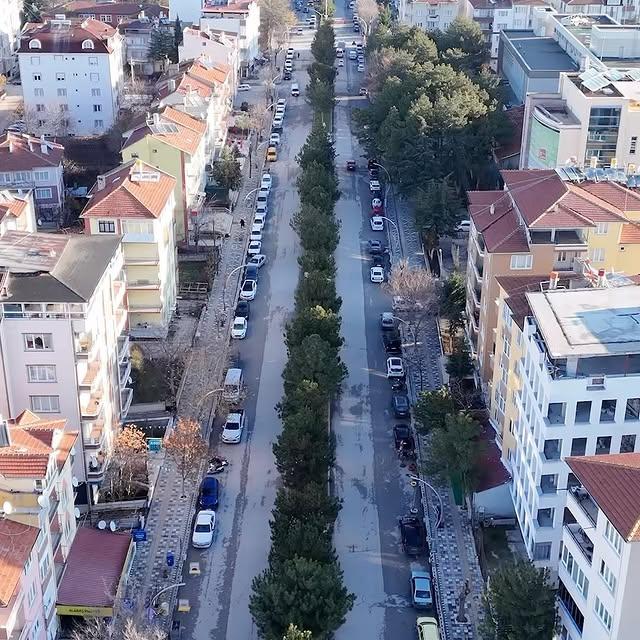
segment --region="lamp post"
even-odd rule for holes
[[[444,508],[443,502],[441,497],[436,490],[431,484],[417,476],[407,474],[414,487],[418,483],[419,483],[429,488],[435,495],[438,500],[439,504],[438,517],[436,524],[436,529],[438,529],[442,523]]]
[[[155,609],[156,605],[155,603],[158,597],[163,593],[169,590],[181,587],[181,586],[185,586],[186,583],[183,582],[170,585],[162,589],[155,594],[151,600],[151,607]]]
[[[243,264],[235,268],[229,272],[225,281],[223,288],[223,310],[226,314],[226,293],[227,287],[229,280],[234,273],[246,267],[248,263],[243,263]]]
[[[385,167],[381,164],[376,162],[372,162],[371,164],[382,169],[386,175],[388,183],[385,192],[385,201],[387,191],[390,184],[392,193],[394,206],[394,210],[396,221],[398,220],[398,215],[395,194],[392,181],[389,173]],[[398,237],[401,255],[404,253],[402,245],[402,237],[399,231],[398,225],[396,222],[396,228],[398,231]]]

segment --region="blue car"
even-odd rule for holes
[[[198,502],[199,508],[202,510],[214,510],[218,507],[219,501],[219,481],[214,476],[205,476],[201,484]]]

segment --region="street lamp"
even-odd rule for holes
[[[444,507],[443,502],[441,497],[435,488],[431,484],[417,476],[413,475],[407,474],[412,483],[413,486],[415,486],[419,483],[429,488],[435,495],[438,500],[439,504],[438,517],[436,524],[436,529],[440,528],[441,523],[442,524],[444,512]]]
[[[157,608],[155,603],[158,597],[163,593],[169,590],[181,587],[181,586],[185,586],[186,583],[182,582],[181,583],[177,583],[164,588],[157,592],[153,597],[150,602],[152,608]]]
[[[385,192],[385,201],[386,199],[387,191],[390,185],[392,191],[394,210],[396,220],[398,220],[398,216],[395,193],[390,175],[386,168],[382,164],[375,162],[371,162],[371,165],[381,168],[384,172],[387,178],[387,186]],[[399,231],[397,223],[396,228],[398,231],[398,238],[400,247],[401,255],[404,253],[402,245],[402,236]]]
[[[260,187],[257,187],[248,192],[245,196],[243,202],[245,202],[246,203],[250,196],[254,193],[258,191],[259,191]]]
[[[230,273],[228,274],[223,287],[223,291],[222,295],[223,299],[223,310],[226,314],[226,293],[227,287],[229,280],[233,274],[241,269],[246,267],[249,263],[244,263],[230,271]]]

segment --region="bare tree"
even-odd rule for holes
[[[166,632],[157,626],[140,624],[136,622],[131,618],[127,618],[122,625],[114,625],[107,623],[105,618],[84,618],[82,623],[77,625],[71,633],[71,640],[165,640],[166,636]]]
[[[271,52],[277,49],[285,40],[288,29],[297,23],[297,19],[290,7],[288,0],[260,0],[261,33],[260,34],[261,46],[266,47]]]
[[[127,498],[135,494],[139,491],[148,489],[147,462],[147,444],[144,432],[133,425],[122,429],[115,439],[109,465],[107,485],[110,499],[115,501]]]
[[[68,109],[63,108],[68,105],[49,104],[47,105],[41,104],[24,108],[24,119],[28,132],[47,135],[66,136],[70,130],[70,122]]]
[[[361,21],[363,22],[365,27],[364,31],[364,35],[367,36],[371,33],[373,26],[379,15],[379,6],[376,0],[357,0],[356,5],[356,12]]]
[[[179,340],[165,340],[162,344],[162,355],[160,356],[165,370],[165,382],[167,390],[167,396],[164,401],[166,405],[173,408],[177,408],[177,397],[184,371],[187,355],[187,350],[184,344]]]
[[[201,465],[208,457],[208,446],[202,436],[201,426],[197,420],[180,418],[174,429],[165,439],[165,449],[167,454],[175,463],[182,480],[182,497],[184,497],[185,482],[188,480],[193,481],[199,475]]]

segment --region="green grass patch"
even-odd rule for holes
[[[184,283],[205,282],[207,281],[206,274],[206,262],[201,261],[199,262],[179,262],[178,264],[179,282]]]
[[[506,529],[499,527],[483,527],[480,529],[484,550],[484,557],[486,569],[489,574],[494,572],[503,565],[513,559],[513,554],[508,545],[506,534]]]

